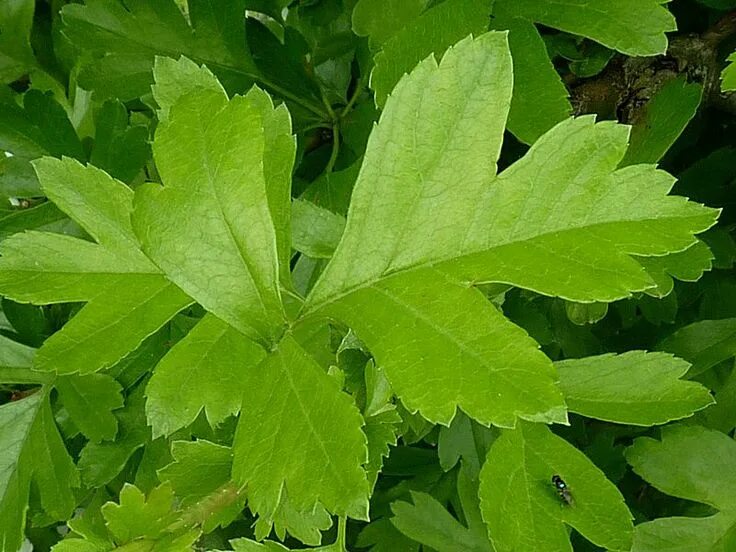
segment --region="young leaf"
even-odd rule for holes
[[[695,550],[709,552],[732,549],[736,541],[736,481],[733,468],[736,462],[736,443],[725,434],[696,426],[671,426],[663,429],[660,441],[645,437],[639,438],[626,452],[626,458],[636,473],[664,493],[709,505],[719,511],[715,514],[699,518],[679,517],[661,518],[638,525],[635,532],[633,552]]]
[[[201,411],[205,411],[209,423],[214,427],[227,417],[239,411],[245,387],[247,371],[257,370],[257,366],[265,355],[263,349],[250,340],[246,339],[235,329],[209,313],[180,341],[176,344],[158,364],[146,389],[146,414],[155,438],[161,435],[167,435],[192,423]]]
[[[152,490],[147,497],[136,487],[126,483],[121,491],[119,504],[109,502],[102,506],[102,513],[106,521],[107,527],[117,545],[122,545],[136,541],[153,549],[154,542],[163,537],[164,542],[169,543],[174,537],[169,533],[168,528],[176,519],[174,509],[174,495],[170,485],[163,484]],[[199,532],[195,530],[185,531],[179,530],[177,541],[178,547],[171,546],[171,550],[187,550],[199,536]],[[161,550],[168,550],[165,546],[159,545]]]
[[[497,0],[499,7],[507,5],[510,12],[534,22],[589,38],[612,49],[633,56],[648,56],[666,53],[667,39],[665,33],[676,30],[675,18],[667,9],[661,0],[621,0],[609,3],[591,2],[587,0],[558,0],[552,3],[545,0]]]
[[[641,351],[632,351],[619,355],[607,355],[562,361],[555,363],[560,379],[559,383],[570,411],[589,417],[617,423],[644,426],[659,424],[686,417],[714,403],[713,399],[707,389],[698,383],[678,379],[688,372],[690,365],[685,361],[664,353],[648,353]]]
[[[285,287],[290,287],[291,225],[290,203],[291,199],[291,171],[295,160],[296,144],[292,132],[290,116],[285,106],[281,105],[275,108],[269,95],[254,86],[245,97],[258,109],[263,121],[264,143],[263,165],[266,193],[276,236],[280,275],[281,280]],[[202,90],[209,90],[215,93],[224,93],[221,85],[212,73],[204,66],[200,67],[190,60],[182,56],[177,62],[169,58],[157,57],[154,68],[155,83],[153,87],[154,98],[159,106],[158,115],[161,122],[167,122],[171,107],[184,97],[194,94]]]
[[[71,159],[44,158],[34,163],[46,195],[83,227],[98,243],[51,233],[32,232],[16,235],[2,242],[0,265],[0,292],[17,301],[38,304],[87,301],[87,305],[60,331],[47,340],[39,350],[34,363],[36,369],[54,371],[60,374],[89,373],[111,366],[136,347],[178,312],[191,303],[191,299],[162,276],[158,268],[140,251],[129,220],[133,197],[133,191],[100,170],[90,166],[86,167]]]
[[[159,125],[153,146],[156,163],[165,186],[149,185],[140,188],[136,196],[133,223],[144,250],[165,272],[169,278],[197,300],[201,305],[244,334],[262,344],[272,343],[283,330],[284,314],[279,291],[276,237],[267,202],[264,172],[264,120],[260,115],[260,108],[246,97],[238,96],[229,101],[225,92],[203,89],[178,100],[170,110],[168,120]]]
[[[117,0],[89,0],[84,4],[69,4],[62,9],[63,33],[76,47],[92,54],[79,75],[80,85],[101,95],[127,101],[149,93],[155,56],[175,52],[217,69],[219,77],[228,87],[242,89],[250,83],[257,70],[246,47],[244,18],[245,0],[193,0],[188,3],[190,25],[174,0],[163,0],[153,4],[145,2],[121,2]]]
[[[632,517],[618,490],[584,454],[542,425],[520,422],[515,430],[505,430],[492,446],[480,475],[481,512],[488,526],[490,538],[497,552],[528,550],[557,552],[572,551],[566,524],[596,545],[611,550],[630,550],[633,529]],[[567,484],[571,498],[571,504],[559,497],[551,479],[553,475],[558,475]]]
[[[246,391],[233,447],[234,453],[233,477],[240,484],[247,485],[249,507],[269,523],[279,510],[288,506],[300,513],[314,510],[316,501],[335,514],[361,519],[367,516],[368,483],[361,465],[367,461],[366,439],[361,430],[362,418],[349,397],[338,390],[336,381],[322,370],[288,334],[259,367],[246,373],[244,387]],[[287,505],[282,497],[288,497]]]

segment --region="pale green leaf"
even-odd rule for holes
[[[361,430],[362,418],[349,397],[341,392],[335,380],[327,374],[287,335],[259,367],[245,375],[243,404],[234,443],[233,477],[236,481],[247,486],[249,508],[268,521],[284,506],[282,499],[287,496],[289,506],[302,513],[313,510],[317,502],[335,514],[365,519],[367,515],[368,483],[361,465],[367,461],[366,439]]]
[[[686,361],[664,353],[648,353],[641,351],[632,351],[619,355],[609,354],[579,359],[566,360],[555,363],[559,377],[559,385],[564,394],[569,410],[587,417],[623,424],[646,426],[664,423],[689,416],[715,402],[705,387],[698,383],[679,379],[687,373],[690,366]]]
[[[736,63],[736,51],[727,57],[728,65],[723,70],[721,74],[721,88],[724,92],[736,90]]]
[[[296,148],[295,140],[292,133],[290,116],[285,106],[281,105],[275,108],[270,96],[254,86],[245,96],[259,112],[263,120],[264,143],[263,168],[268,203],[276,234],[280,274],[281,281],[288,286],[291,278],[289,265],[291,249],[290,223],[291,195],[291,171],[294,163]],[[158,116],[160,121],[167,121],[171,107],[184,97],[202,91],[224,94],[222,87],[213,74],[204,66],[200,67],[185,57],[175,61],[169,58],[157,57],[154,69],[155,83],[153,87],[153,94],[159,106]]]
[[[455,284],[439,271],[424,269],[381,280],[370,286],[364,286],[330,305],[325,312],[346,322],[368,346],[385,372],[395,392],[405,406],[431,421],[449,425],[458,408],[482,423],[513,428],[517,416],[536,421],[567,421],[562,396],[554,384],[555,374],[551,363],[524,331],[511,323],[476,289]]]
[[[563,552],[572,550],[566,525],[573,527],[577,532],[597,546],[611,550],[630,550],[633,529],[632,518],[619,491],[585,455],[565,440],[555,435],[545,425],[520,422],[516,429],[504,431],[492,446],[480,475],[481,512],[488,526],[491,540],[497,552],[532,550],[539,552]],[[561,499],[551,481],[552,475],[558,475],[567,483],[573,502],[569,505]]]
[[[151,184],[140,188],[136,194],[133,224],[147,254],[163,269],[167,276],[208,310],[240,331],[261,343],[271,343],[282,331],[284,315],[279,292],[276,237],[268,206],[264,178],[264,123],[258,105],[239,95],[229,102],[224,91],[203,90],[184,96],[170,109],[168,121],[159,125],[154,142],[154,156],[165,187]]]
[[[245,337],[232,327],[209,313],[180,341],[171,349],[157,365],[153,375],[146,388],[146,414],[154,436],[167,435],[193,422],[203,409],[212,427],[239,411],[246,381],[245,374],[256,368],[265,355],[263,349]]]
[[[404,74],[412,70],[418,62],[433,54],[439,59],[446,49],[461,39],[471,34],[480,34],[488,29],[491,0],[447,0],[428,10],[417,18],[409,21],[407,25],[384,43],[382,49],[374,58],[375,66],[370,79],[370,84],[375,93],[376,104],[380,107],[384,105],[393,88]],[[472,71],[466,77],[471,83]]]
[[[718,320],[701,320],[681,328],[658,343],[655,349],[668,352],[685,359],[692,364],[688,376],[694,377],[708,370],[719,363],[736,356],[736,317]]]
[[[102,507],[102,512],[107,524],[108,529],[118,543],[124,543],[139,537],[157,538],[173,519],[170,511],[173,505],[174,495],[170,485],[162,485],[152,491],[148,497],[134,486],[126,483],[120,493],[119,505],[110,501]]]
[[[492,29],[509,31],[508,39],[514,66],[514,86],[507,128],[522,142],[532,143],[556,124],[569,117],[572,111],[567,90],[548,56],[547,50],[541,36],[531,21],[513,15],[513,7],[500,2],[495,8],[491,24]]]
[[[631,56],[647,56],[664,54],[667,48],[667,38],[665,34],[676,30],[675,19],[661,0],[618,0],[614,2],[604,2],[600,0],[496,0],[500,7],[507,4],[509,12],[541,24],[591,39],[610,48]]]
[[[633,551],[640,552],[650,551],[685,552],[691,550],[707,552],[724,552],[731,549],[736,542],[736,473],[733,469],[736,459],[736,445],[732,438],[722,433],[697,426],[671,426],[663,429],[660,441],[642,436],[626,452],[626,459],[638,475],[664,493],[709,505],[718,510],[715,514],[705,517],[694,518],[682,517],[662,518],[636,526]]]
[[[111,377],[105,374],[89,374],[84,376],[80,375],[64,376],[57,378],[54,383],[63,404],[74,423],[84,435],[94,442],[113,439],[116,435],[118,426],[117,419],[112,412],[123,406],[123,398],[121,394],[121,386]]]
[[[397,85],[371,138],[353,194],[345,232],[333,258],[307,299],[304,313],[327,312],[349,324],[377,357],[396,392],[408,407],[435,422],[449,423],[457,406],[481,422],[512,426],[516,416],[537,421],[565,421],[564,405],[553,383],[554,374],[547,360],[521,330],[507,323],[482,296],[467,287],[476,282],[507,283],[580,302],[611,301],[656,285],[635,258],[683,250],[697,241],[692,235],[713,225],[717,212],[677,197],[667,197],[673,178],[649,165],[616,170],[627,148],[628,127],[585,117],[562,122],[542,137],[522,159],[494,178],[511,91],[511,64],[504,33],[489,33],[476,39],[465,39],[448,51],[439,65],[430,57]],[[464,282],[464,290],[451,280]]]
[[[94,372],[114,364],[191,302],[187,296],[163,277],[158,268],[145,257],[139,248],[129,220],[133,197],[131,190],[102,171],[67,158],[60,160],[45,158],[34,163],[45,194],[84,228],[98,243],[58,234],[35,232],[18,234],[4,241],[1,248],[3,256],[0,262],[0,293],[19,301],[40,304],[87,301],[87,305],[62,329],[44,343],[35,358],[36,368],[62,374]]]
[[[649,101],[634,121],[630,141],[630,146],[622,162],[622,166],[643,163],[657,163],[675,142],[695,115],[700,104],[703,92],[702,85],[695,83],[688,83],[684,76],[666,83]]]

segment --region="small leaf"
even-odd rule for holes
[[[542,425],[520,422],[515,430],[505,430],[492,446],[480,475],[481,512],[488,526],[491,540],[497,552],[528,550],[557,552],[572,551],[566,524],[596,545],[611,550],[630,550],[633,529],[632,518],[619,491],[584,454]],[[552,475],[559,475],[567,485],[573,502],[567,505],[559,495],[551,481]]]
[[[439,58],[449,47],[470,34],[482,34],[488,27],[488,20],[490,12],[490,2],[486,0],[447,0],[428,10],[417,18],[409,21],[407,25],[384,43],[382,49],[375,57],[375,67],[371,75],[370,84],[375,93],[376,104],[380,107],[384,106],[391,91],[404,74],[412,70],[418,62],[433,54]]]
[[[714,401],[707,389],[698,383],[678,379],[688,372],[690,365],[685,361],[665,353],[648,353],[641,351],[632,351],[619,355],[610,354],[580,359],[566,360],[555,363],[560,379],[559,385],[563,392],[570,411],[589,417],[622,424],[650,426],[690,416],[696,411],[711,405]]]
[[[367,516],[368,487],[365,473],[360,466],[367,461],[366,439],[361,430],[362,418],[349,397],[338,388],[335,380],[326,374],[299,346],[293,339],[287,336],[256,370],[249,371],[245,377],[243,405],[233,447],[234,453],[233,477],[239,484],[247,485],[249,508],[268,522],[283,505],[282,498],[286,492],[288,504],[298,512],[313,511],[316,501],[333,513],[363,519]]]
[[[700,84],[689,83],[683,76],[666,83],[648,102],[638,120],[634,122],[631,135],[630,146],[622,162],[622,166],[643,163],[656,163],[661,159],[685,129],[690,121],[695,115],[700,104],[704,88]]]
[[[701,374],[719,363],[736,356],[736,318],[728,318],[719,320],[701,320],[681,328],[658,343],[655,349],[671,353],[686,360],[692,364],[688,374],[691,378]]]
[[[720,511],[713,515],[698,518],[684,517],[661,518],[637,526],[632,550],[636,552],[694,550],[712,552],[732,549],[736,525],[736,479],[733,467],[736,462],[736,443],[725,434],[696,426],[679,426],[663,427],[661,441],[645,437],[638,438],[626,452],[626,458],[636,473],[664,493],[709,505]]]
[[[667,39],[665,33],[676,30],[675,18],[667,9],[661,0],[620,0],[616,2],[601,4],[597,2],[592,3],[587,0],[558,0],[552,3],[545,0],[496,0],[499,5],[507,4],[509,11],[527,19],[554,28],[589,38],[619,52],[632,56],[648,56],[666,53]]]
[[[227,417],[239,412],[246,381],[245,374],[256,368],[265,355],[261,348],[224,322],[208,314],[180,341],[170,350],[158,364],[146,389],[146,414],[153,431],[153,437],[170,434],[194,422],[199,413],[204,410],[210,425],[214,428]]]
[[[60,377],[55,380],[54,385],[59,393],[62,402],[75,424],[85,436],[94,442],[113,439],[117,432],[118,426],[117,419],[112,412],[123,406],[123,398],[121,394],[121,386],[112,378],[105,374],[90,374],[85,376],[77,375]]]

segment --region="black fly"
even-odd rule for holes
[[[553,475],[551,480],[558,494],[563,501],[568,505],[573,505],[573,499],[569,489],[567,485],[564,481],[560,476],[555,474]]]

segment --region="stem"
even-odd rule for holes
[[[340,116],[345,117],[353,107],[358,98],[363,90],[363,77],[361,76],[356,83],[356,87],[348,103],[342,111]]]
[[[342,552],[347,552],[346,545],[346,517],[338,517],[338,532],[336,542]]]
[[[0,368],[0,381],[5,383],[28,384],[46,384],[52,382],[55,377],[53,373],[41,372],[34,371],[27,367],[8,367],[4,366]]]
[[[316,115],[321,119],[328,119],[332,120],[333,114],[326,112],[319,107],[304,99],[291,93],[291,92],[268,80],[261,76],[253,75],[249,75],[252,79],[259,81],[264,86],[270,89],[274,92],[311,112]]]
[[[333,137],[332,150],[330,158],[326,166],[325,171],[327,174],[332,173],[339,153],[339,143],[340,139],[339,126],[337,123],[332,127],[333,133]]]

